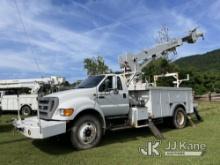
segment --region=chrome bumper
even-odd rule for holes
[[[13,123],[14,127],[25,136],[32,139],[42,139],[54,136],[65,133],[66,131],[66,122],[64,121],[48,121],[40,119],[40,120],[36,117],[28,117],[30,118],[26,118],[23,120],[14,120]]]

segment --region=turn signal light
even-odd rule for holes
[[[61,109],[60,112],[62,116],[71,116],[73,114],[74,110],[73,108],[68,108],[64,109]]]

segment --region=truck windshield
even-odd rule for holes
[[[92,88],[98,85],[105,76],[103,75],[99,75],[101,76],[91,76],[89,77],[85,80],[81,82],[77,88]]]

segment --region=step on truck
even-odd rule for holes
[[[187,115],[194,113],[192,90],[191,88],[173,87],[160,87],[150,86],[148,82],[141,82],[141,70],[151,61],[162,57],[166,57],[170,52],[176,51],[176,48],[184,43],[195,43],[199,37],[203,37],[203,34],[194,29],[185,37],[174,39],[162,44],[158,45],[151,49],[143,51],[135,55],[131,54],[120,57],[120,65],[122,72],[118,74],[107,74],[90,76],[85,80],[75,89],[51,94],[38,99],[39,108],[38,109],[38,116],[26,118],[22,121],[19,116],[12,124],[25,136],[34,139],[43,139],[69,132],[72,145],[77,149],[87,149],[96,146],[100,141],[106,130],[115,130],[129,128],[151,127],[156,133],[153,121],[169,118],[175,128],[185,128],[187,120]]]

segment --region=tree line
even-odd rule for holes
[[[149,82],[153,82],[153,76],[156,75],[164,74],[168,73],[177,72],[179,73],[179,77],[180,79],[185,78],[188,73],[190,76],[190,80],[182,83],[180,87],[192,87],[195,92],[195,94],[201,95],[209,92],[213,92],[220,93],[220,73],[218,72],[209,71],[205,72],[203,71],[201,72],[197,69],[192,68],[188,67],[183,67],[173,62],[171,62],[166,59],[161,58],[157,60],[153,61],[142,70],[143,74],[142,77],[143,81],[146,80]],[[112,71],[107,65],[102,57],[98,56],[99,57],[87,58],[84,61],[84,68],[86,71],[88,76],[91,75],[96,75],[101,74],[112,73]],[[161,78],[157,81],[157,85],[160,86],[174,86],[173,82],[175,78],[169,77],[165,77],[167,78]],[[68,81],[63,85],[63,89],[67,89],[76,87],[81,81],[82,80],[78,80],[72,84],[71,85]]]

